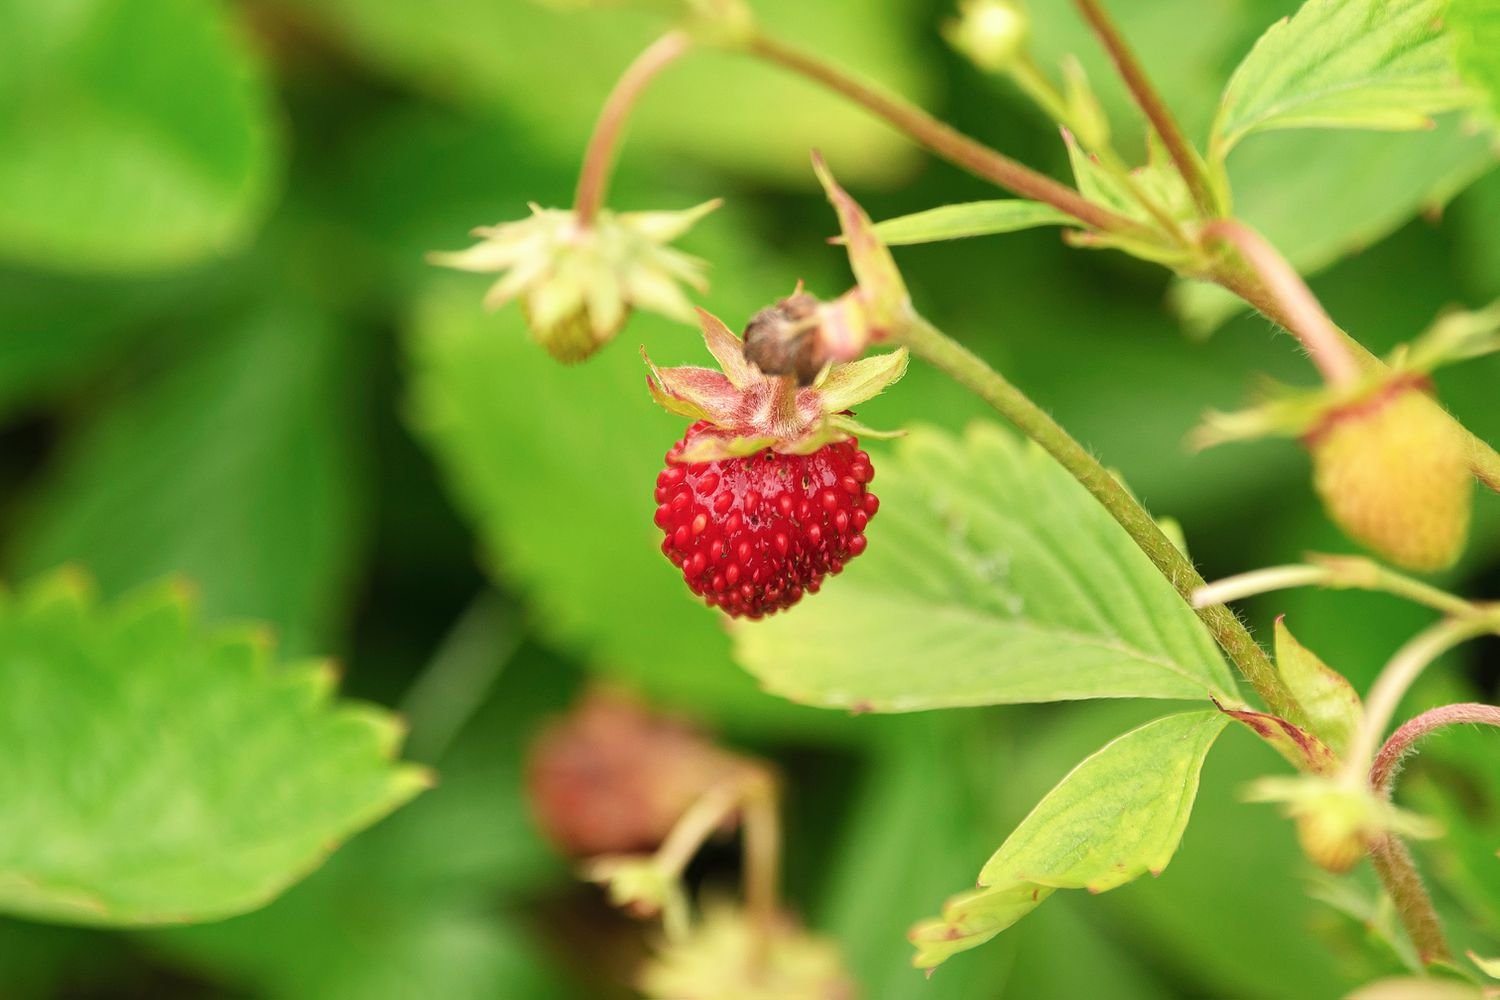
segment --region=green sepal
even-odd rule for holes
[[[1325,664],[1319,657],[1300,644],[1285,625],[1283,616],[1278,616],[1274,628],[1275,660],[1280,674],[1305,712],[1312,731],[1338,755],[1346,754],[1363,717],[1363,707],[1359,695],[1345,677]]]

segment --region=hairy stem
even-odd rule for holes
[[[1387,835],[1373,845],[1370,852],[1371,861],[1422,961],[1427,964],[1451,959],[1451,953],[1430,895],[1417,872],[1411,854],[1403,842],[1394,836]]]
[[[1284,326],[1296,337],[1327,382],[1335,386],[1347,386],[1357,382],[1361,367],[1342,332],[1334,323],[1296,271],[1264,238],[1242,222],[1230,219],[1220,219],[1203,228],[1203,242],[1220,241],[1233,247],[1258,277],[1261,284],[1277,302],[1285,316]]]
[[[1040,407],[972,352],[919,317],[910,324],[902,339],[909,349],[975,393],[1052,456],[1101,503],[1187,603],[1204,582],[1192,564],[1163,533],[1157,523],[1112,474]],[[1221,604],[1195,610],[1223,650],[1274,713],[1298,725],[1306,725],[1305,713],[1266,655],[1235,615]]]
[[[657,75],[691,48],[690,36],[681,31],[673,31],[664,35],[637,56],[618,81],[603,106],[586,150],[576,191],[574,207],[580,223],[585,226],[590,225],[604,203],[622,130],[635,104],[644,90]]]
[[[1290,312],[1254,273],[1229,265],[1218,267],[1208,278],[1239,297],[1269,320],[1286,330],[1292,331],[1294,321]],[[1460,429],[1468,441],[1470,469],[1477,479],[1494,492],[1500,493],[1500,453],[1489,444],[1460,425]],[[1346,333],[1339,329],[1339,335],[1362,369],[1368,372],[1389,373],[1389,368],[1383,361]]]
[[[1200,162],[1165,103],[1157,92],[1112,20],[1097,0],[1076,0],[1078,8],[1105,48],[1134,99],[1162,140],[1191,193],[1195,203],[1201,214],[1208,218],[1216,214],[1215,201]]]
[[[1478,724],[1500,727],[1500,707],[1477,703],[1457,703],[1434,708],[1411,719],[1397,729],[1381,748],[1371,767],[1369,777],[1372,788],[1388,797],[1393,789],[1393,781],[1404,759],[1413,752],[1418,742],[1439,729],[1458,724]]]
[[[950,162],[1019,195],[1052,205],[1088,226],[1101,231],[1149,237],[1151,232],[1135,221],[1090,202],[1073,189],[1042,174],[956,130],[913,105],[862,82],[812,54],[758,33],[745,44],[745,52],[809,79],[851,100]]]
[[[1195,606],[1228,602],[1279,590],[1308,586],[1342,589],[1356,589],[1388,593],[1451,615],[1460,616],[1478,613],[1482,610],[1478,605],[1421,581],[1384,567],[1372,560],[1354,556],[1327,556],[1311,555],[1311,564],[1294,564],[1264,568],[1225,578],[1211,583],[1194,593]]]
[[[1443,620],[1423,630],[1401,648],[1383,669],[1373,685],[1365,701],[1365,711],[1346,758],[1350,769],[1364,770],[1373,759],[1381,739],[1405,694],[1427,666],[1447,651],[1464,642],[1497,628],[1496,616],[1491,614],[1472,614]]]

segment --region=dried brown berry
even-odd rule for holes
[[[579,857],[653,850],[690,805],[711,788],[752,765],[747,760],[716,747],[697,730],[680,719],[651,712],[632,699],[616,692],[593,692],[567,714],[548,725],[533,742],[527,765],[527,783],[532,809],[545,834],[562,852]]]

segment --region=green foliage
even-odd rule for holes
[[[1210,149],[1220,159],[1242,139],[1253,132],[1293,128],[1357,128],[1401,130],[1430,128],[1430,115],[1471,104],[1472,96],[1456,75],[1452,38],[1442,27],[1447,0],[1308,0],[1293,17],[1270,27],[1231,76],[1214,126]]]
[[[163,924],[223,917],[260,906],[321,862],[332,846],[382,816],[428,785],[424,770],[391,762],[403,734],[395,719],[374,707],[329,704],[335,673],[327,663],[276,664],[264,635],[254,631],[203,633],[180,587],[147,589],[111,608],[99,608],[78,576],[61,574],[44,579],[0,604],[0,702],[9,751],[0,759],[0,786],[6,787],[6,823],[0,827],[0,907],[9,913],[60,921],[109,925]]]
[[[405,0],[277,0],[329,26],[377,67],[434,95],[518,118],[547,147],[574,157],[613,82],[641,49],[666,28],[663,19],[631,9],[561,10],[533,0],[438,0],[418,5]],[[669,157],[685,155],[780,183],[806,177],[807,150],[821,147],[847,182],[890,181],[904,173],[913,160],[912,146],[889,130],[826,92],[739,56],[698,51],[663,74],[631,123],[631,148]],[[919,100],[929,88],[911,49],[914,34],[903,25],[913,4],[906,0],[877,16],[850,17],[844,5],[762,0],[754,4],[757,17],[785,37],[816,41],[819,51]],[[754,100],[726,100],[726,95],[752,93]]]
[[[6,57],[0,61],[0,191],[5,191],[6,211],[0,215],[0,257],[62,269],[82,271],[141,272],[176,266],[234,249],[245,241],[268,207],[280,156],[271,124],[270,96],[247,45],[220,5],[187,0],[86,0],[64,6],[34,2],[7,3],[0,11],[0,37],[7,38]]]
[[[1235,212],[1268,239],[1305,275],[1319,273],[1349,254],[1360,252],[1392,234],[1419,212],[1435,215],[1459,192],[1495,167],[1496,155],[1491,138],[1466,127],[1460,115],[1441,116],[1434,130],[1416,133],[1297,130],[1267,134],[1237,150],[1228,165]],[[1173,305],[1191,330],[1209,332],[1246,307],[1226,291],[1200,282],[1179,282],[1172,290]]]
[[[1067,225],[1073,222],[1071,217],[1046,204],[1018,199],[1006,199],[948,205],[880,222],[874,228],[876,235],[888,245],[904,245],[1012,232],[1044,225]]]
[[[253,983],[259,993],[289,1000],[410,1000],[430,996],[436,983],[449,998],[552,997],[562,992],[546,960],[529,941],[522,901],[566,875],[533,828],[525,811],[522,768],[526,747],[540,719],[561,707],[573,679],[564,666],[527,647],[503,663],[503,649],[516,636],[494,627],[476,635],[470,656],[502,673],[451,747],[436,760],[442,781],[416,801],[336,853],[324,867],[264,909],[228,921],[154,931],[144,940],[174,961],[237,982]],[[452,715],[420,715],[413,709],[411,747],[430,740]]]
[[[206,614],[267,619],[290,651],[302,654],[322,646],[334,628],[360,530],[360,469],[352,433],[358,394],[351,381],[367,354],[347,330],[283,293],[286,300],[239,317],[225,315],[213,337],[182,348],[183,359],[167,372],[146,380],[86,423],[68,446],[53,480],[29,503],[10,564],[22,577],[67,563],[82,563],[110,595],[169,572],[185,573],[201,588]]]
[[[717,723],[782,768],[789,797],[787,898],[810,928],[838,939],[864,995],[881,997],[1334,996],[1396,969],[1367,923],[1395,926],[1365,878],[1353,917],[1305,897],[1291,825],[1236,798],[1244,783],[1281,765],[1238,727],[1216,756],[1169,877],[1099,898],[1068,892],[930,983],[911,971],[900,935],[945,886],[958,886],[1071,764],[1160,707],[1129,699],[857,719],[786,705],[734,667],[717,615],[695,604],[655,548],[649,485],[681,423],[652,412],[634,345],[644,339],[662,363],[707,361],[691,330],[634,317],[623,339],[582,368],[559,369],[528,341],[514,312],[482,314],[483,284],[435,277],[422,254],[460,245],[469,226],[519,216],[527,200],[565,206],[583,142],[609,83],[663,22],[622,8],[562,13],[522,0],[273,0],[245,5],[174,0],[23,0],[1,7],[0,154],[0,257],[21,264],[0,273],[0,548],[13,577],[77,560],[115,594],[169,570],[189,574],[208,618],[267,617],[295,651],[338,648],[359,694],[402,706],[443,781],[259,911],[198,926],[122,932],[0,919],[0,993],[9,998],[188,993],[361,998],[611,995],[629,972],[592,959],[632,949],[541,843],[525,814],[520,768],[529,737],[585,672],[621,679]],[[1128,479],[1155,510],[1177,514],[1205,566],[1245,568],[1337,544],[1308,500],[1297,450],[1268,447],[1194,455],[1174,445],[1203,408],[1237,399],[1252,371],[1303,378],[1302,360],[1256,318],[1217,343],[1184,345],[1161,314],[1156,274],[1114,254],[1083,257],[1046,232],[902,252],[908,284],[924,311],[1002,369]],[[665,73],[630,126],[611,208],[669,208],[729,196],[687,243],[715,265],[707,305],[734,326],[803,276],[825,298],[849,285],[805,156],[819,145],[858,197],[900,223],[976,228],[974,201],[995,194],[939,165],[914,173],[915,147],[861,113],[748,60],[697,53]],[[1340,262],[1316,286],[1338,321],[1383,350],[1449,303],[1478,304],[1496,296],[1495,181],[1432,213],[1496,162],[1491,138],[1448,114],[1428,133],[1274,130],[1236,147],[1227,164],[1237,210],[1310,273]],[[987,628],[1021,588],[970,557],[995,538],[992,505],[1011,502],[1044,458],[952,445],[964,474],[933,481],[927,430],[903,447],[875,449],[882,506],[867,554],[793,615],[744,630],[784,657],[788,684],[823,667],[790,641],[820,616],[843,616],[867,587],[879,609],[828,643],[867,653],[880,684],[936,683],[968,649],[874,641],[934,609]],[[1068,170],[1052,124],[995,104],[1011,90],[964,79],[935,98],[926,83],[952,74],[927,6],[757,2],[767,28],[860,71],[1061,178]],[[1491,732],[1435,736],[1402,776],[1401,797],[1449,824],[1448,840],[1418,845],[1460,950],[1494,955],[1500,928]],[[1155,0],[1107,4],[1192,139],[1206,139],[1223,83],[1269,22],[1296,9],[1293,0]],[[1273,606],[1360,684],[1425,617],[1385,598],[1293,592]],[[472,632],[520,652],[451,752],[436,756],[461,721],[432,721],[489,682],[421,666],[432,637],[479,585],[472,548],[518,614]],[[1142,121],[1071,3],[1030,3],[1043,72],[1078,54],[1130,163],[1152,162]],[[1085,588],[1088,623],[1155,658],[1134,576],[1106,560],[1047,576]],[[919,364],[861,419],[963,426],[979,406]],[[1493,96],[1496,46],[1488,0],[1452,0],[1444,19],[1465,82]],[[1167,592],[1170,652],[1197,680],[1162,674],[1185,698],[1230,685],[1197,626]],[[1486,436],[1499,433],[1494,359],[1439,373],[1442,400]],[[295,155],[264,262],[253,306],[221,292],[247,269],[234,259],[271,207],[281,173],[279,131]],[[86,737],[95,718],[25,713],[0,695],[0,770],[15,776],[18,725]],[[161,713],[120,714],[133,742],[98,759],[113,769],[163,749]],[[1068,499],[1036,545],[1069,553],[1113,525],[1073,518]],[[1494,505],[1481,502],[1466,577],[1486,573],[1500,535]],[[982,649],[996,679],[1040,678],[1047,668]],[[391,371],[391,331],[406,330],[408,371]],[[153,756],[121,788],[156,790]],[[299,734],[293,772],[324,759]],[[567,971],[587,982],[558,982],[555,955],[587,956]],[[1162,178],[1149,167],[1134,180],[1167,203]],[[276,728],[264,724],[232,741],[246,753]],[[1033,511],[1023,502],[1010,531],[1024,544]],[[1248,606],[1264,637],[1272,632],[1269,602]],[[395,412],[404,397],[419,441],[408,440]],[[196,671],[171,696],[207,690]],[[1222,300],[1199,308],[1205,322],[1225,317]],[[43,821],[16,814],[28,843]],[[474,533],[442,501],[445,484]],[[161,796],[148,817],[177,815]],[[27,774],[23,795],[51,791]]]
[[[919,925],[911,934],[919,952],[914,960],[919,968],[933,968],[957,952],[978,946],[1015,923],[1058,889],[1085,889],[1094,894],[1113,889],[1148,872],[1158,876],[1176,852],[1193,805],[1203,760],[1228,720],[1216,712],[1194,712],[1165,717],[1127,733],[1085,760],[1044,797],[982,868],[976,890],[948,900],[942,918]]]
[[[1203,626],[1105,511],[1049,457],[992,425],[978,423],[960,441],[929,429],[917,430],[890,455],[875,455],[881,512],[871,523],[869,549],[812,602],[762,622],[735,626],[736,656],[768,689],[799,702],[866,711],[907,711],[950,706],[1113,697],[1200,698],[1233,690],[1233,683]]]
[[[1489,0],[1450,0],[1444,27],[1454,36],[1456,59],[1459,71],[1466,82],[1480,91],[1484,107],[1492,125],[1500,125],[1500,7]]]

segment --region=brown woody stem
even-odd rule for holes
[[[604,203],[622,129],[642,92],[657,75],[691,48],[690,36],[680,30],[665,34],[637,56],[616,84],[600,113],[586,151],[575,196],[574,208],[581,225],[590,225]]]

